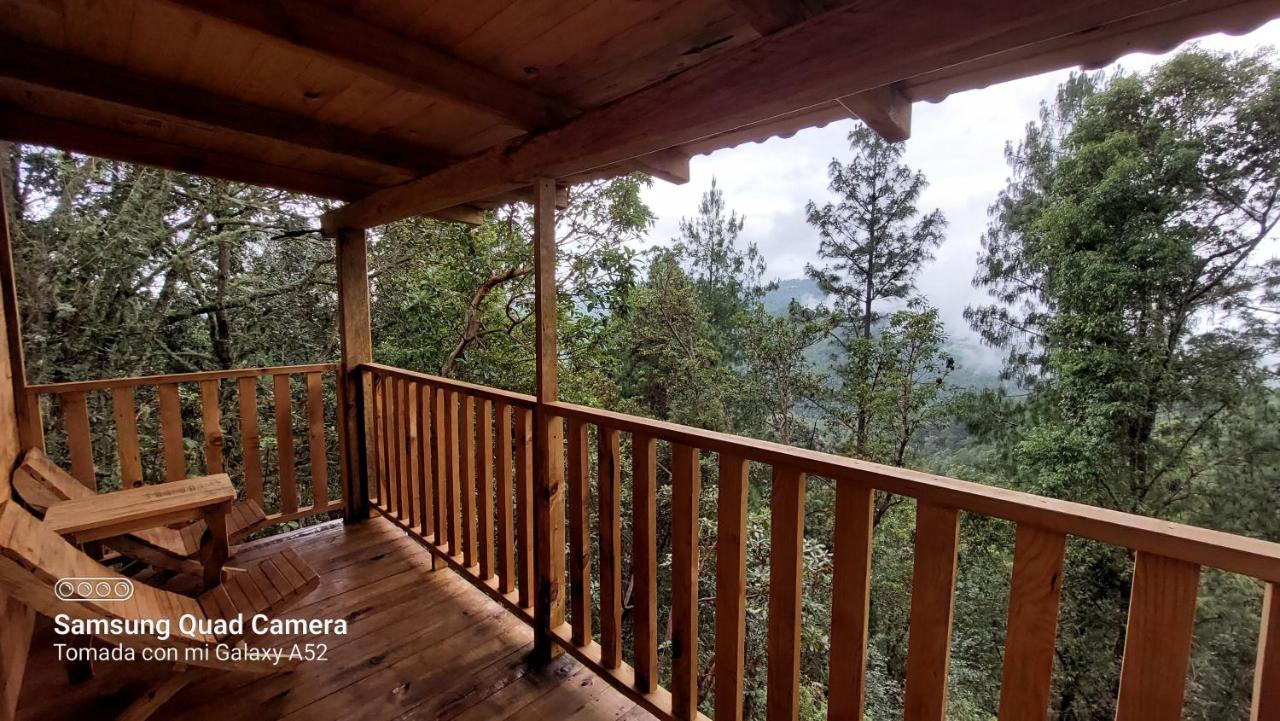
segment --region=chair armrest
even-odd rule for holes
[[[51,505],[45,514],[44,525],[59,534],[73,537],[78,542],[102,539],[181,521],[200,518],[220,505],[229,506],[235,499],[235,490],[227,474],[217,474],[97,495],[93,497],[64,501]]]

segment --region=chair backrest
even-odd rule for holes
[[[96,491],[86,486],[63,469],[38,448],[32,448],[25,452],[21,468],[25,469],[36,480],[60,500],[71,500],[96,496]]]
[[[203,611],[194,599],[155,588],[128,578],[99,563],[51,530],[15,501],[0,502],[0,588],[34,610],[51,618],[59,614],[66,614],[75,618],[170,619],[172,639],[162,643],[150,638],[108,639],[138,645],[171,645],[175,643],[202,643],[210,639],[185,636],[178,630],[177,617],[186,612],[203,618]],[[79,597],[78,584],[60,585],[60,580],[73,579],[94,579],[91,588],[96,592],[100,582],[113,592],[118,583],[132,586],[132,597],[127,601],[66,600],[66,596]]]

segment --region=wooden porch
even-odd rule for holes
[[[740,719],[743,715],[747,503],[751,466],[764,468],[771,505],[768,598],[767,631],[767,718],[794,721],[800,713],[806,479],[828,478],[836,489],[827,707],[832,720],[861,718],[864,702],[875,493],[898,495],[916,508],[904,708],[908,721],[945,721],[961,515],[981,515],[1016,524],[999,718],[1047,719],[1066,543],[1081,538],[1132,553],[1134,569],[1116,717],[1120,721],[1177,721],[1182,712],[1201,569],[1243,574],[1265,588],[1252,703],[1254,721],[1280,718],[1280,545],[836,456],[566,403],[558,395],[556,215],[559,188],[637,171],[676,181],[687,178],[689,157],[856,115],[889,139],[908,135],[910,104],[1056,68],[1098,64],[1138,48],[1166,47],[1207,32],[1248,30],[1280,14],[1277,0],[810,2],[754,0],[576,4],[530,0],[466,3],[140,0],[100,3],[1,0],[0,137],[347,201],[323,214],[318,225],[334,241],[339,363],[31,386],[27,384],[6,213],[0,213],[0,478],[5,482],[25,449],[48,446],[89,487],[107,474],[125,487],[226,470],[278,525],[341,512],[347,525],[320,525],[243,548],[238,561],[285,543],[311,562],[323,581],[294,616],[349,618],[352,632],[331,642],[329,661],[262,678],[227,675],[197,683],[162,706],[161,718],[582,718]],[[370,318],[368,239],[376,227],[417,215],[465,222],[512,200],[532,201],[536,383],[531,396],[375,364]],[[147,679],[138,665],[101,664],[94,680],[70,686],[44,635],[31,642],[32,611],[0,586],[0,720],[105,718]],[[713,603],[703,604],[700,496],[713,473],[718,496]],[[111,443],[95,448],[88,409],[97,402],[113,425]],[[708,619],[715,630],[710,702],[698,647]],[[670,565],[658,540],[659,491],[669,495]],[[140,403],[156,409],[152,428],[139,430]],[[658,587],[670,587],[670,607],[660,622]],[[196,468],[183,450],[190,440],[203,450]]]
[[[353,526],[332,522],[249,544],[239,555],[247,563],[287,543],[322,575],[321,586],[287,615],[298,618],[346,618],[351,625],[348,635],[304,638],[273,637],[270,643],[327,642],[327,662],[310,664],[298,672],[264,677],[236,674],[213,676],[184,690],[163,707],[155,718],[195,721],[199,719],[322,719],[357,718],[378,721],[421,719],[515,719],[573,718],[587,720],[652,718],[568,656],[542,667],[528,663],[533,641],[532,629],[456,574],[446,570],[431,571],[431,554],[388,520],[374,520]],[[166,669],[158,664],[100,662],[93,680],[68,687],[62,662],[55,660],[51,626],[46,623],[38,627],[19,705],[19,719],[54,721],[110,718]]]

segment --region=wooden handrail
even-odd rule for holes
[[[300,365],[248,368],[159,375],[63,382],[30,385],[26,388],[29,394],[43,394],[107,390],[117,388],[157,385],[172,383],[191,383],[212,380],[279,375],[287,375],[334,371],[338,368],[336,362]]]
[[[495,401],[504,402],[512,406],[532,408],[537,404],[536,398],[531,395],[474,384],[429,374],[412,371],[376,363],[361,364],[360,368],[374,371],[380,374],[412,381],[426,383]]]
[[[567,403],[559,402],[544,405],[555,414],[706,450],[740,456],[756,462],[793,467],[810,474],[831,478],[837,481],[859,483],[897,495],[905,496],[1139,551],[1148,552],[1280,583],[1280,544],[1138,515],[900,468],[795,447]]]

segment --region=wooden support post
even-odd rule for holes
[[[344,229],[338,231],[336,238],[339,330],[341,349],[341,360],[338,371],[342,431],[344,476],[347,480],[344,520],[348,523],[367,519],[369,515],[369,459],[368,446],[372,431],[372,388],[369,374],[361,372],[359,365],[373,361],[372,347],[366,240],[364,231]]]
[[[12,379],[12,402],[16,415],[19,442],[21,449],[44,448],[44,438],[38,400],[27,398],[24,354],[16,286],[16,277],[12,254],[7,197],[10,179],[0,174],[0,212],[0,271],[0,300],[3,306],[4,334],[9,368]],[[0,152],[7,158],[8,143],[0,143]]]
[[[10,180],[0,171],[0,309],[0,321],[4,327],[0,334],[0,342],[5,346],[0,355],[0,378],[7,372],[12,376],[12,384],[0,384],[0,473],[4,479],[0,484],[0,504],[10,501],[9,475],[30,435],[25,399],[25,379],[8,224],[8,212],[6,200]],[[34,621],[34,610],[0,592],[0,721],[15,719],[19,694],[27,661]],[[8,146],[0,142],[0,157],[8,158]]]
[[[535,662],[547,662],[559,652],[552,639],[552,631],[565,621],[565,532],[563,419],[548,413],[543,404],[556,401],[558,395],[557,352],[557,303],[555,283],[556,256],[555,237],[555,181],[541,177],[534,184],[535,231],[533,240],[535,280],[536,359],[535,460],[534,519],[535,544]]]

